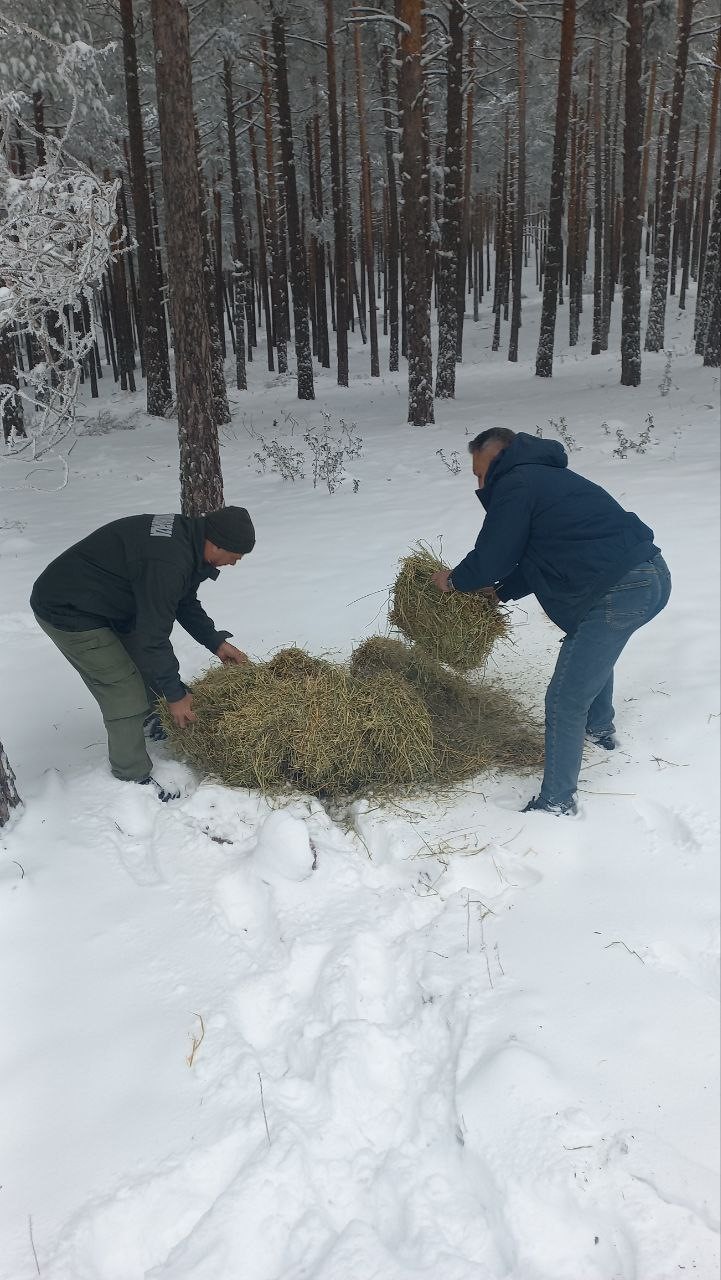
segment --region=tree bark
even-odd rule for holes
[[[275,80],[279,119],[279,128],[284,180],[286,213],[290,248],[290,270],[293,300],[294,334],[296,357],[298,399],[314,400],[314,386],[312,356],[310,344],[308,305],[308,290],[305,253],[301,232],[297,188],[291,111],[288,84],[284,16],[274,5],[272,11],[272,32],[275,61]]]
[[[695,349],[697,354],[705,355],[710,330],[713,339],[713,330],[714,312],[718,305],[719,274],[718,267],[721,256],[721,176],[718,181],[713,216],[709,235],[703,284],[697,298],[697,307],[695,321],[696,342]]]
[[[334,0],[325,0],[325,38],[328,96],[329,133],[331,169],[331,190],[334,230],[334,242],[337,378],[338,385],[347,387],[349,376],[348,359],[347,316],[348,281],[347,231],[341,173],[334,20]]]
[[[717,124],[721,86],[721,27],[717,42],[715,59],[716,67],[713,84],[710,111],[706,167],[701,219],[699,246],[699,266],[698,273],[699,289],[702,285],[702,281],[708,234],[709,218],[713,182]]]
[[[594,165],[594,299],[591,355],[600,354],[603,347],[603,327],[604,323],[603,302],[604,269],[603,262],[604,220],[601,120],[601,66],[600,33],[595,36],[594,59],[593,105]]]
[[[12,330],[8,325],[0,329],[0,383],[17,388],[19,387],[15,353],[15,344]],[[1,412],[2,437],[6,443],[17,438],[25,437],[23,405],[19,396],[12,396],[4,402]]]
[[[366,119],[363,65],[360,22],[355,21],[353,27],[357,96],[359,140],[361,167],[362,198],[361,202],[362,232],[368,295],[369,336],[370,340],[370,370],[372,378],[380,376],[374,272],[374,260],[370,158],[366,137]],[[357,14],[355,0],[353,13]]]
[[[272,274],[272,294],[275,343],[278,355],[278,372],[284,375],[287,371],[287,283],[283,267],[280,239],[272,119],[270,78],[267,59],[267,37],[261,33],[261,65],[264,113],[264,130],[268,200],[268,217],[271,248]]]
[[[1,740],[0,741],[0,829],[9,822],[13,810],[21,805],[21,801],[17,791],[15,776],[10,764]]]
[[[440,249],[437,260],[438,302],[438,347],[435,395],[441,399],[455,398],[455,375],[458,340],[458,277],[462,215],[462,182],[463,30],[464,6],[461,0],[449,0],[446,82],[446,127],[443,196]]]
[[[249,144],[254,182],[258,236],[259,282],[266,333],[267,357],[269,371],[274,371],[273,339],[273,327],[269,291],[266,223],[255,136],[255,127],[250,105],[247,110]]]
[[[124,71],[127,110],[131,189],[135,219],[135,230],[138,246],[141,336],[144,372],[146,380],[146,411],[153,416],[166,416],[172,400],[172,393],[167,333],[158,272],[142,122],[133,8],[132,0],[118,0],[122,27]]]
[[[518,342],[521,323],[521,302],[524,228],[526,195],[526,83],[525,56],[525,17],[517,17],[516,23],[518,91],[517,114],[517,150],[518,158],[517,181],[513,228],[513,294],[508,359],[512,362],[518,361]]]
[[[475,57],[475,44],[472,32],[468,37],[467,58],[467,66],[469,81],[466,97],[463,194],[462,217],[457,276],[457,338],[456,363],[462,362],[463,339],[467,286],[467,275],[473,275],[473,265],[477,257],[474,253],[474,241],[472,215],[472,176],[474,97],[473,72]],[[477,319],[477,307],[474,305],[474,319]],[[474,299],[478,293],[474,284]]]
[[[210,336],[205,301],[198,179],[193,110],[188,12],[181,0],[151,0],[162,167],[165,198],[170,307],[174,338],[180,461],[181,506],[184,515],[198,515],[223,507],[223,490],[217,430],[214,415]]]
[[[621,384],[625,386],[639,386],[641,379],[640,301],[641,295],[640,268],[641,228],[640,181],[643,108],[641,83],[643,30],[643,0],[627,0],[625,49],[626,53],[625,110],[623,141],[623,227],[622,272]]]
[[[679,0],[676,61],[663,181],[654,252],[654,268],[645,345],[647,351],[656,352],[664,347],[665,321],[671,242],[671,223],[683,106],[691,24],[694,0]]]
[[[327,308],[326,278],[327,252],[325,238],[318,241],[317,315],[319,359],[321,366],[330,369],[330,353]],[[317,84],[313,88],[316,95],[313,123],[314,181],[316,204],[316,216],[319,223],[323,222],[325,210],[321,165],[321,143],[320,120],[317,108]]]
[[[247,375],[245,355],[245,313],[248,282],[248,253],[244,222],[240,181],[233,95],[232,68],[230,58],[225,57],[223,61],[223,79],[226,114],[234,239],[234,287],[236,338],[236,384],[238,389],[247,390]]]
[[[535,371],[537,376],[552,377],[556,317],[562,258],[562,222],[564,185],[572,75],[576,11],[576,0],[563,0],[563,8],[559,70],[549,208],[549,215],[540,332]]]
[[[429,216],[424,168],[424,122],[423,25],[422,0],[397,0],[396,12],[400,22],[398,88],[402,120],[402,187],[405,249],[404,253],[406,318],[409,380],[408,419],[412,425],[425,425],[434,421],[430,307],[428,284],[428,265],[430,253]]]
[[[389,371],[397,371],[399,367],[399,224],[395,153],[395,134],[390,91],[390,55],[388,45],[383,45],[380,57],[380,74],[384,124],[384,132],[388,201],[387,285],[387,294],[389,329]]]

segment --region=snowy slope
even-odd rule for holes
[[[32,580],[53,554],[101,522],[126,513],[177,508],[175,427],[144,418],[141,398],[107,392],[103,406],[133,429],[85,437],[75,448],[67,487],[58,467],[2,461],[0,558],[4,607],[0,622],[0,727],[27,809],[0,843],[0,1280],[271,1280],[668,1280],[688,1273],[709,1280],[718,1273],[718,489],[719,377],[690,354],[689,318],[669,312],[670,386],[662,396],[664,356],[645,358],[642,388],[620,389],[616,358],[562,351],[552,382],[532,377],[536,299],[529,300],[519,367],[491,354],[489,321],[468,328],[456,403],[438,404],[435,428],[407,428],[403,379],[356,376],[348,392],[319,376],[317,404],[303,407],[256,362],[222,449],[227,500],[248,504],[259,531],[254,555],[202,590],[210,614],[256,657],[291,642],[347,654],[354,642],[381,628],[396,560],[415,539],[439,537],[451,564],[469,547],[480,519],[465,451],[467,436],[494,423],[551,435],[562,414],[575,444],[570,461],[652,524],[675,579],[670,607],[628,647],[618,667],[618,753],[587,752],[578,819],[519,814],[535,779],[484,776],[439,801],[422,794],[381,808],[362,801],[342,821],[301,797],[275,810],[260,797],[200,781],[158,749],[158,775],[182,778],[185,799],[169,809],[109,777],[99,717],[84,688],[35,625],[26,602]],[[257,471],[258,437],[291,439],[286,413],[321,427],[320,408],[358,424],[365,448],[334,495]],[[513,644],[496,653],[492,671],[540,709],[560,637],[533,602],[515,608]],[[614,458],[617,429],[637,441],[650,411],[656,425],[648,452]],[[186,677],[201,671],[207,656],[181,632],[176,643]],[[444,468],[437,449],[460,453],[461,475]]]

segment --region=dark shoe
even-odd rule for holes
[[[586,731],[586,739],[595,745],[607,751],[613,751],[618,745],[614,730],[608,730],[608,731],[597,733],[590,731]]]
[[[180,789],[173,788],[171,789],[162,787],[152,775],[148,775],[141,779],[137,780],[137,784],[144,786],[148,785],[154,788],[159,800],[163,803],[180,798],[181,793]]]
[[[157,712],[151,712],[146,718],[143,725],[145,735],[154,741],[162,741],[167,740],[167,734],[164,728]]]
[[[577,814],[577,806],[573,799],[568,802],[550,803],[538,796],[532,798],[523,809],[522,812],[542,811],[557,816],[572,816]]]

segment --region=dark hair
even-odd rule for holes
[[[498,427],[494,427],[482,432],[469,442],[468,449],[471,454],[480,451],[487,445],[496,442],[501,443],[504,447],[508,447],[512,443],[515,438],[515,434],[512,430]]]

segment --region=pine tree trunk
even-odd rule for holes
[[[657,75],[657,60],[654,60],[650,69],[644,119],[642,160],[641,165],[639,197],[639,207],[641,215],[645,217],[649,166],[650,168],[650,153]],[[634,131],[638,131],[638,122],[634,122]],[[639,85],[638,90],[640,96],[641,90]]]
[[[700,129],[698,124],[695,125],[694,142],[691,175],[684,227],[684,232],[681,249],[682,260],[681,271],[681,282],[679,294],[679,310],[685,310],[686,294],[689,280],[692,236],[697,189],[697,170],[699,149]]]
[[[701,289],[708,233],[709,217],[714,177],[714,165],[719,104],[721,93],[721,27],[717,42],[715,60],[716,68],[714,77],[710,110],[706,168],[700,230],[698,281]]]
[[[327,252],[325,238],[318,241],[317,317],[318,331],[319,360],[322,367],[330,369],[330,352],[327,308],[326,275]],[[313,121],[314,181],[316,204],[316,216],[319,223],[323,223],[325,208],[322,179],[320,119],[317,109],[317,97]],[[317,95],[317,85],[313,91]]]
[[[404,284],[408,356],[409,396],[408,420],[413,425],[424,425],[434,422],[430,303],[428,284],[428,265],[430,254],[428,199],[424,170],[424,78],[422,62],[423,42],[422,0],[397,0],[397,17],[402,25],[399,37],[398,93],[402,119],[401,149],[402,157],[402,188],[404,231]]]
[[[336,323],[337,382],[341,386],[348,386],[349,373],[348,362],[347,314],[348,278],[347,231],[341,171],[334,21],[334,0],[325,0],[325,38],[328,96],[329,133],[331,169],[331,193],[334,230],[335,301]]]
[[[182,510],[185,515],[197,515],[220,508],[224,503],[217,430],[214,415],[210,336],[204,294],[203,261],[192,92],[188,12],[181,0],[151,0],[162,167],[165,199],[170,306],[174,337],[177,405],[180,452],[180,481]]]
[[[353,26],[354,49],[356,77],[362,196],[361,207],[362,222],[361,226],[368,306],[370,349],[370,370],[372,378],[380,376],[374,271],[371,177],[370,172],[370,158],[366,137],[366,119],[363,65],[360,22],[354,21]],[[353,14],[357,17],[355,0]]]
[[[267,58],[267,37],[261,33],[261,65],[264,112],[264,131],[266,162],[266,175],[268,198],[268,217],[272,267],[271,292],[273,307],[275,343],[278,355],[278,370],[281,375],[287,373],[287,281],[284,273],[280,239],[278,201],[275,167],[270,77]]]
[[[143,364],[146,381],[146,397],[147,413],[165,417],[172,401],[172,393],[167,333],[158,272],[142,122],[133,8],[132,0],[118,0],[123,37],[124,75],[127,107],[131,189],[135,219],[135,234],[138,246],[139,292]]]
[[[0,741],[0,829],[9,822],[13,810],[21,805],[21,801],[17,791],[15,776],[10,764],[1,740]]]
[[[238,389],[247,390],[247,375],[245,355],[245,323],[246,295],[248,284],[248,254],[243,215],[235,121],[231,61],[227,56],[223,61],[223,77],[231,186],[232,216],[234,235],[234,289],[236,337],[236,384]]]
[[[257,153],[254,122],[249,105],[247,111],[249,144],[254,182],[258,236],[259,281],[266,335],[268,370],[274,372],[273,337],[273,325],[270,302],[268,275],[268,257],[266,224]]]
[[[301,232],[297,188],[291,112],[288,84],[284,15],[274,6],[272,12],[272,32],[275,61],[275,80],[279,119],[279,128],[285,192],[285,203],[290,249],[290,271],[292,287],[298,398],[304,400],[314,400],[313,366],[310,342],[308,307],[308,289],[304,246]]]
[[[15,342],[12,330],[8,325],[0,329],[0,385],[19,387],[15,350]],[[2,439],[7,442],[26,436],[22,402],[19,396],[10,396],[2,405],[0,412],[2,427]]]
[[[623,204],[621,384],[625,386],[639,386],[641,379],[640,299],[641,295],[640,266],[641,231],[640,179],[643,114],[642,86],[643,0],[627,0],[626,23],[626,66],[623,147]]]
[[[718,267],[721,256],[721,176],[718,181],[713,215],[708,242],[702,287],[697,296],[697,306],[695,320],[695,331],[696,335],[695,348],[697,354],[705,355],[709,333],[713,336],[713,323],[714,311],[718,304],[719,273]]]
[[[196,120],[195,132],[198,196],[200,215],[201,240],[203,255],[203,273],[205,300],[210,338],[214,412],[216,426],[229,423],[231,418],[224,372],[223,343],[220,335],[224,317],[218,313],[215,281],[216,277],[209,219],[209,197],[201,162],[199,133]]]
[[[594,303],[591,354],[598,354],[602,351],[603,335],[603,288],[604,284],[603,255],[604,226],[603,217],[603,183],[602,160],[601,115],[601,86],[600,82],[601,70],[600,33],[596,32],[594,58],[595,62],[593,96],[594,166]]]
[[[467,276],[469,286],[477,293],[470,277],[477,279],[477,273],[473,277],[474,263],[472,207],[472,168],[473,146],[474,91],[472,76],[475,58],[475,42],[472,32],[468,37],[467,64],[469,83],[466,96],[462,216],[457,273],[457,330],[456,363],[462,362],[464,321],[465,317]]]
[[[679,0],[676,64],[672,97],[671,116],[669,123],[664,173],[655,246],[654,269],[645,344],[646,351],[656,352],[664,347],[665,321],[671,242],[671,223],[685,86],[685,82],[693,7],[693,0]]]
[[[435,395],[441,399],[455,398],[455,375],[458,340],[458,273],[461,248],[462,204],[463,188],[462,173],[463,43],[464,6],[461,0],[449,0],[446,84],[446,128],[440,250],[438,257],[438,345]]]
[[[576,0],[563,0],[560,56],[549,208],[549,216],[540,332],[535,372],[537,376],[552,377],[556,318],[562,259],[562,222],[564,185],[573,61],[576,9]]]
[[[513,255],[513,296],[508,358],[512,362],[518,362],[518,341],[521,322],[521,301],[524,227],[526,196],[526,159],[525,152],[526,118],[525,17],[517,17],[516,23],[517,65],[518,85],[517,120],[518,140],[518,162],[517,185],[513,231],[514,240]]]
[[[388,46],[384,44],[380,56],[380,76],[384,123],[384,134],[388,199],[388,231],[387,256],[389,343],[389,371],[397,371],[399,367],[399,221],[395,153],[395,128],[390,90],[390,54]]]

